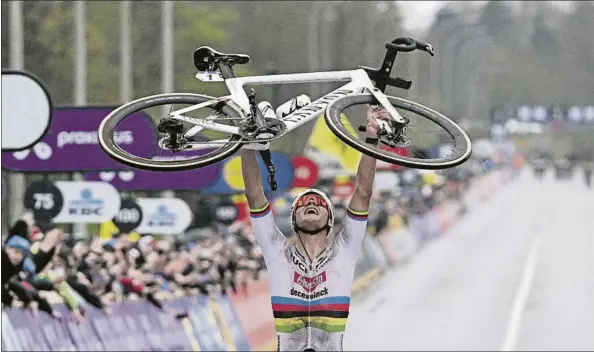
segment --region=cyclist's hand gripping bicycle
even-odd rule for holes
[[[431,45],[408,38],[398,38],[385,45],[387,51],[382,66],[378,69],[360,66],[356,70],[243,77],[236,77],[232,67],[236,64],[247,64],[251,58],[247,55],[220,53],[207,46],[200,47],[194,53],[194,63],[199,72],[196,77],[202,81],[211,82],[224,82],[231,94],[217,98],[205,95],[186,93],[159,94],[135,100],[116,109],[104,119],[99,127],[99,141],[102,148],[110,157],[122,163],[141,169],[161,171],[177,171],[203,167],[225,159],[243,147],[259,150],[269,171],[271,187],[275,190],[274,169],[269,148],[270,142],[280,138],[287,133],[315,119],[323,113],[328,126],[335,135],[347,144],[363,153],[386,162],[421,169],[442,169],[457,166],[469,158],[471,153],[471,143],[466,133],[453,121],[436,111],[415,102],[383,94],[388,85],[408,90],[413,82],[398,78],[391,78],[390,75],[397,53],[421,50],[434,55]],[[113,136],[117,125],[127,117],[138,111],[153,107],[185,103],[188,107],[173,110],[158,124],[158,132],[162,135],[157,145],[162,149],[182,155],[180,159],[148,158],[133,155],[118,146]],[[339,88],[282,118],[264,117],[257,105],[254,89],[248,96],[243,87],[249,85],[327,82],[341,82],[349,82]],[[451,154],[431,158],[399,155],[395,147],[408,148],[414,140],[410,135],[415,126],[410,119],[402,116],[398,111],[403,111],[417,115],[423,124],[436,127],[453,141]],[[372,145],[352,134],[341,119],[341,112],[354,105],[377,105],[386,109],[392,117],[391,121],[380,121],[379,144]],[[364,132],[364,125],[358,129]]]

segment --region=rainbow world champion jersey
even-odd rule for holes
[[[348,209],[344,227],[332,245],[314,259],[312,263],[296,250],[296,246],[290,244],[276,225],[269,204],[260,209],[251,209],[251,216],[253,232],[262,249],[268,272],[272,306],[278,342],[277,351],[302,351],[308,347],[318,351],[343,351],[343,337],[349,310],[355,267],[360,251],[361,244],[366,232],[367,212],[358,212]]]

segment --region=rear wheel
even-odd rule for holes
[[[202,142],[192,142],[188,145],[200,143],[213,147],[197,150],[189,148],[175,151],[165,151],[164,155],[159,155],[163,150],[157,146],[151,158],[134,155],[120,147],[114,139],[114,133],[119,123],[136,112],[157,107],[179,105],[194,105],[215,99],[209,96],[187,93],[167,93],[142,98],[124,105],[115,110],[104,119],[99,127],[98,133],[100,146],[108,156],[119,162],[136,168],[155,171],[178,171],[204,167],[222,160],[233,154],[241,148],[242,137],[235,135],[230,135],[212,142],[207,134],[200,135]],[[205,107],[199,110],[208,111],[210,119],[216,113],[217,122],[222,120],[234,126],[242,117],[239,113],[224,102],[220,102],[216,105]],[[163,143],[167,144],[167,137],[163,138],[157,137],[157,141],[147,141],[147,148],[152,147],[156,144],[163,146]],[[193,118],[202,118],[197,111],[198,117]]]
[[[350,146],[367,155],[386,162],[412,168],[425,169],[442,169],[454,167],[461,164],[471,156],[471,141],[465,132],[454,122],[445,116],[429,108],[415,102],[395,97],[387,96],[390,103],[409,122],[404,130],[404,138],[406,142],[391,148],[381,145],[375,146],[365,143],[363,139],[354,134],[349,122],[341,118],[341,114],[350,107],[360,105],[379,104],[372,94],[353,94],[340,99],[329,105],[326,110],[325,119],[331,131],[339,138]],[[448,145],[452,148],[451,153],[439,151],[437,156],[429,156],[424,153],[419,153],[414,147],[415,133],[425,133],[424,138],[435,136],[448,138],[449,143],[444,144],[440,140],[441,145]],[[415,127],[421,125],[435,129],[427,132],[418,132]]]

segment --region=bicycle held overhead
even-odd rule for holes
[[[385,44],[386,52],[382,65],[377,69],[361,66],[353,70],[236,77],[232,66],[246,64],[250,61],[249,55],[221,53],[207,46],[200,47],[194,53],[194,64],[198,71],[197,78],[205,82],[224,82],[229,90],[229,95],[218,97],[189,93],[172,93],[155,95],[138,99],[119,107],[104,119],[99,128],[99,141],[102,148],[110,157],[120,162],[136,168],[160,171],[176,171],[203,167],[225,159],[242,148],[259,150],[271,176],[269,181],[274,182],[274,170],[269,150],[270,142],[277,139],[324,114],[327,125],[334,134],[348,145],[367,155],[386,162],[421,169],[441,169],[457,166],[469,158],[471,153],[471,143],[466,133],[452,120],[436,111],[418,103],[383,94],[388,86],[409,90],[412,83],[406,79],[389,77],[398,52],[425,51],[434,56],[432,45],[409,38],[397,38]],[[158,145],[160,149],[181,154],[194,150],[204,150],[202,154],[174,160],[158,158],[144,158],[133,155],[122,149],[114,140],[114,132],[121,121],[135,112],[153,107],[179,104],[190,105],[181,109],[174,109],[158,123],[159,135]],[[311,83],[317,82],[348,82],[339,88],[304,106],[297,106],[285,116],[264,116],[257,101],[256,91],[252,88],[248,95],[245,90],[246,86],[274,84]],[[410,122],[409,113],[447,134],[453,141],[453,149],[451,154],[434,158],[403,156],[396,153],[394,147],[408,148],[416,140],[412,136],[413,126]],[[350,133],[340,116],[346,109],[358,105],[376,105],[386,110],[390,116],[389,121],[383,121],[377,134],[378,144],[362,140]],[[210,113],[204,117],[188,116],[207,109]],[[229,136],[221,139],[210,139],[209,134],[218,136],[224,134]],[[362,125],[358,131],[365,132]]]

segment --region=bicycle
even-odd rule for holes
[[[108,156],[124,164],[141,169],[160,171],[177,171],[203,167],[225,159],[243,147],[259,150],[269,172],[269,182],[274,186],[274,168],[268,148],[271,142],[315,119],[324,111],[327,125],[334,134],[348,145],[363,153],[386,162],[419,169],[442,169],[458,166],[471,156],[471,142],[466,133],[454,122],[438,112],[418,103],[384,94],[387,85],[408,90],[413,82],[400,78],[391,78],[390,74],[398,52],[424,51],[434,56],[432,45],[410,38],[401,37],[385,44],[386,52],[381,68],[377,69],[361,66],[353,70],[237,77],[233,69],[234,65],[247,64],[250,60],[249,55],[221,53],[207,46],[200,47],[193,53],[194,64],[198,71],[197,78],[204,82],[224,82],[231,94],[217,98],[205,95],[189,93],[167,93],[137,99],[118,108],[108,115],[99,126],[99,144]],[[158,106],[166,106],[171,104],[191,104],[186,108],[170,111],[169,116],[159,122],[158,131],[164,135],[158,142],[159,148],[176,153],[194,150],[204,150],[203,154],[176,160],[151,159],[132,155],[118,146],[114,140],[114,132],[118,123],[137,111]],[[326,82],[344,82],[348,83],[282,118],[264,117],[257,105],[255,90],[247,94],[243,86],[254,85]],[[451,155],[429,159],[398,155],[393,148],[410,146],[411,140],[406,133],[410,128],[410,119],[400,115],[396,108],[416,114],[440,127],[454,139],[454,148]],[[388,111],[394,120],[380,121],[379,144],[374,145],[360,140],[351,134],[341,119],[341,113],[348,108],[361,104],[380,105]],[[205,108],[215,111],[204,118],[191,117],[187,114]],[[230,134],[229,138],[210,141],[204,134],[210,132]],[[194,126],[187,130],[182,123]],[[366,127],[360,126],[359,131],[364,132]]]

